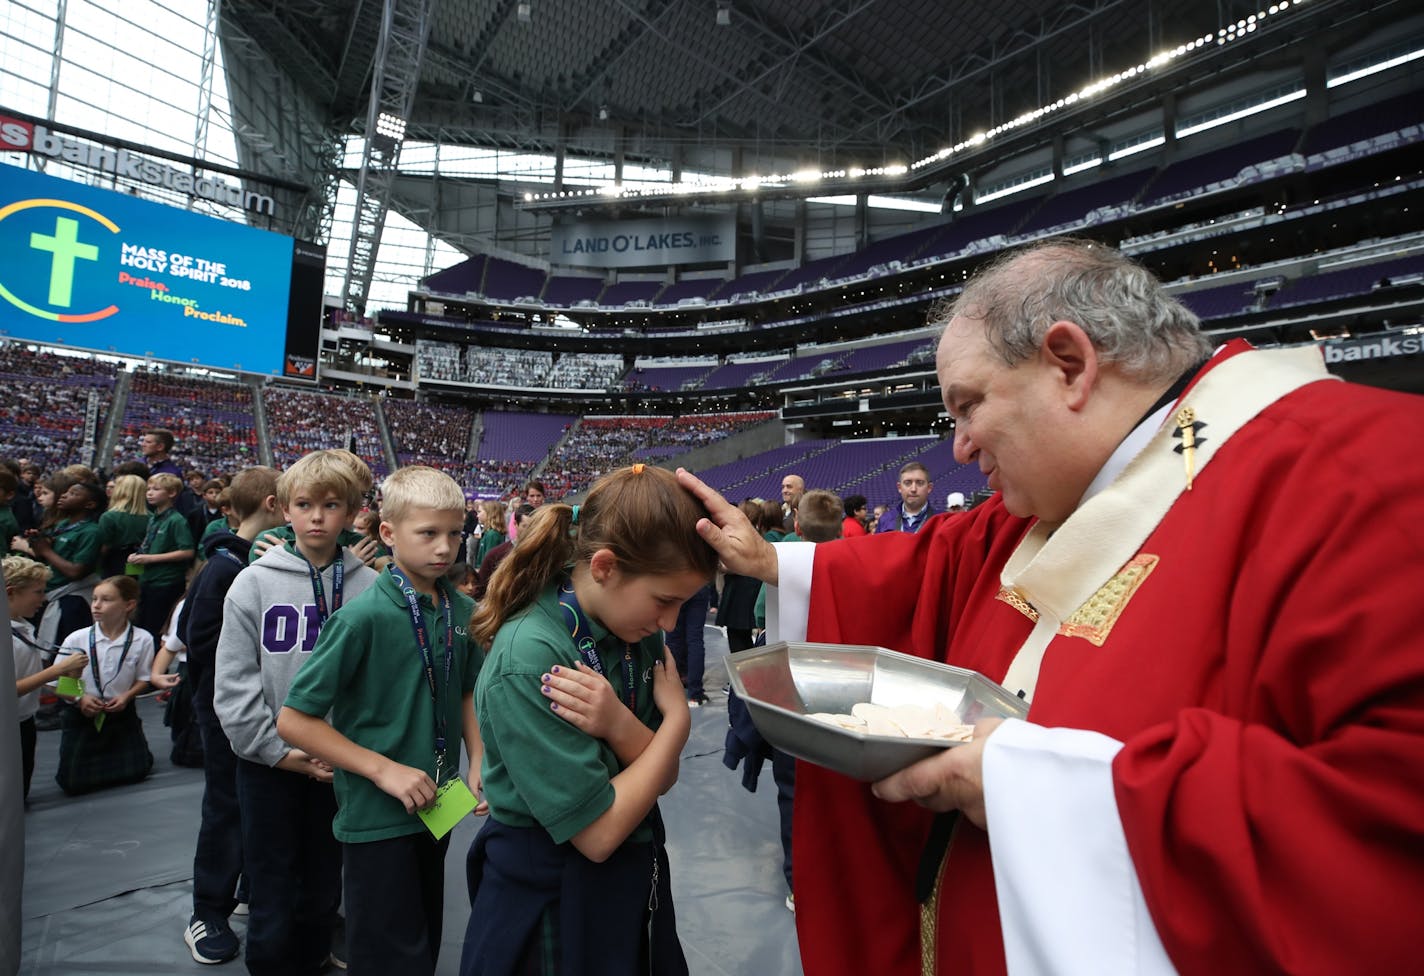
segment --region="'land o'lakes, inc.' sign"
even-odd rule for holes
[[[550,262],[556,265],[607,268],[621,268],[731,262],[735,257],[735,220],[733,214],[622,221],[579,221],[553,225],[551,232]]]

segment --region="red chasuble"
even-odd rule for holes
[[[1185,974],[1405,972],[1418,967],[1417,930],[1424,899],[1424,399],[1327,381],[1304,386],[1268,407],[1224,445],[1097,600],[1062,625],[1045,654],[1028,720],[1040,725],[1095,730],[1126,743],[1113,764],[1114,789],[1128,847],[1155,926],[1174,965]],[[816,550],[807,639],[878,645],[975,669],[999,681],[1033,626],[1032,609],[1000,588],[1000,571],[1031,523],[1008,515],[996,499],[966,515],[936,517],[917,535],[893,534],[826,544]],[[921,973],[919,917],[913,882],[932,816],[912,804],[882,804],[861,784],[803,762],[798,764],[794,837],[799,940],[807,976]],[[997,974],[1005,969],[987,834],[962,821],[943,870],[936,928],[936,972],[945,976]]]

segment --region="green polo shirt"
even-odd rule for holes
[[[10,505],[0,506],[0,554],[9,556],[12,551],[10,547],[11,540],[20,533],[20,526]]]
[[[100,515],[98,521],[103,545],[111,550],[136,546],[144,540],[150,516],[146,514],[136,514],[111,508]]]
[[[435,774],[435,710],[422,657],[415,640],[408,603],[388,572],[382,572],[375,583],[332,615],[322,629],[312,653],[291,684],[285,705],[310,715],[328,716],[333,727],[353,742],[403,764]],[[376,841],[426,831],[423,822],[368,779],[342,770],[335,771],[335,789],[339,810],[332,827],[337,840],[348,843]],[[474,688],[484,657],[466,634],[474,602],[441,581],[451,600],[451,624],[455,630],[449,687],[443,702],[446,725],[446,758],[441,774],[442,783],[459,775],[462,734],[462,700]],[[437,685],[443,681],[446,631],[442,613],[431,597],[420,595],[420,607],[430,635]]]
[[[56,554],[73,563],[88,566],[92,572],[97,566],[101,544],[101,533],[97,522],[90,520],[77,521],[63,520],[56,525],[51,536],[52,548]],[[46,588],[48,593],[56,590],[72,581],[52,568]]]
[[[155,555],[184,550],[194,550],[195,546],[188,522],[174,507],[149,516],[149,525],[144,538],[147,542],[146,553]],[[170,585],[183,583],[192,558],[183,561],[145,564],[141,579],[143,583],[150,585]]]
[[[541,676],[555,665],[571,669],[581,660],[557,600],[557,586],[550,586],[527,608],[507,620],[498,630],[486,660],[475,702],[485,752],[482,773],[483,788],[493,816],[502,824],[518,827],[543,826],[556,843],[564,843],[590,825],[612,805],[615,794],[610,781],[622,769],[613,750],[605,741],[589,736],[551,711],[549,699],[542,694]],[[658,633],[633,646],[633,671],[637,692],[635,713],[645,725],[656,730],[662,719],[652,696],[652,665],[662,659],[664,640]],[[604,672],[620,699],[625,696],[623,644],[596,621],[591,621],[592,635],[597,641]],[[646,820],[629,839],[638,841],[650,840],[651,830]]]
[[[210,521],[202,533],[198,544],[200,553],[209,540],[222,533],[237,531],[229,525],[226,518],[221,517]]]
[[[271,538],[276,540],[275,544],[295,543],[296,534],[290,523],[282,526],[259,533],[258,540]],[[348,547],[360,542],[364,538],[363,534],[351,528],[344,528],[338,537],[338,545],[343,548]],[[258,551],[258,547],[254,545],[248,557],[249,563],[255,562],[262,553]]]

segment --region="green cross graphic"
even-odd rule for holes
[[[67,307],[71,305],[75,260],[98,260],[98,246],[78,242],[78,222],[71,218],[57,217],[54,236],[48,236],[36,232],[31,234],[30,245],[33,249],[49,251],[53,254],[48,302],[52,306]]]

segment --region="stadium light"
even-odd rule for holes
[[[399,143],[403,139],[407,125],[406,121],[390,113],[383,112],[378,115],[376,122],[376,133]]]

